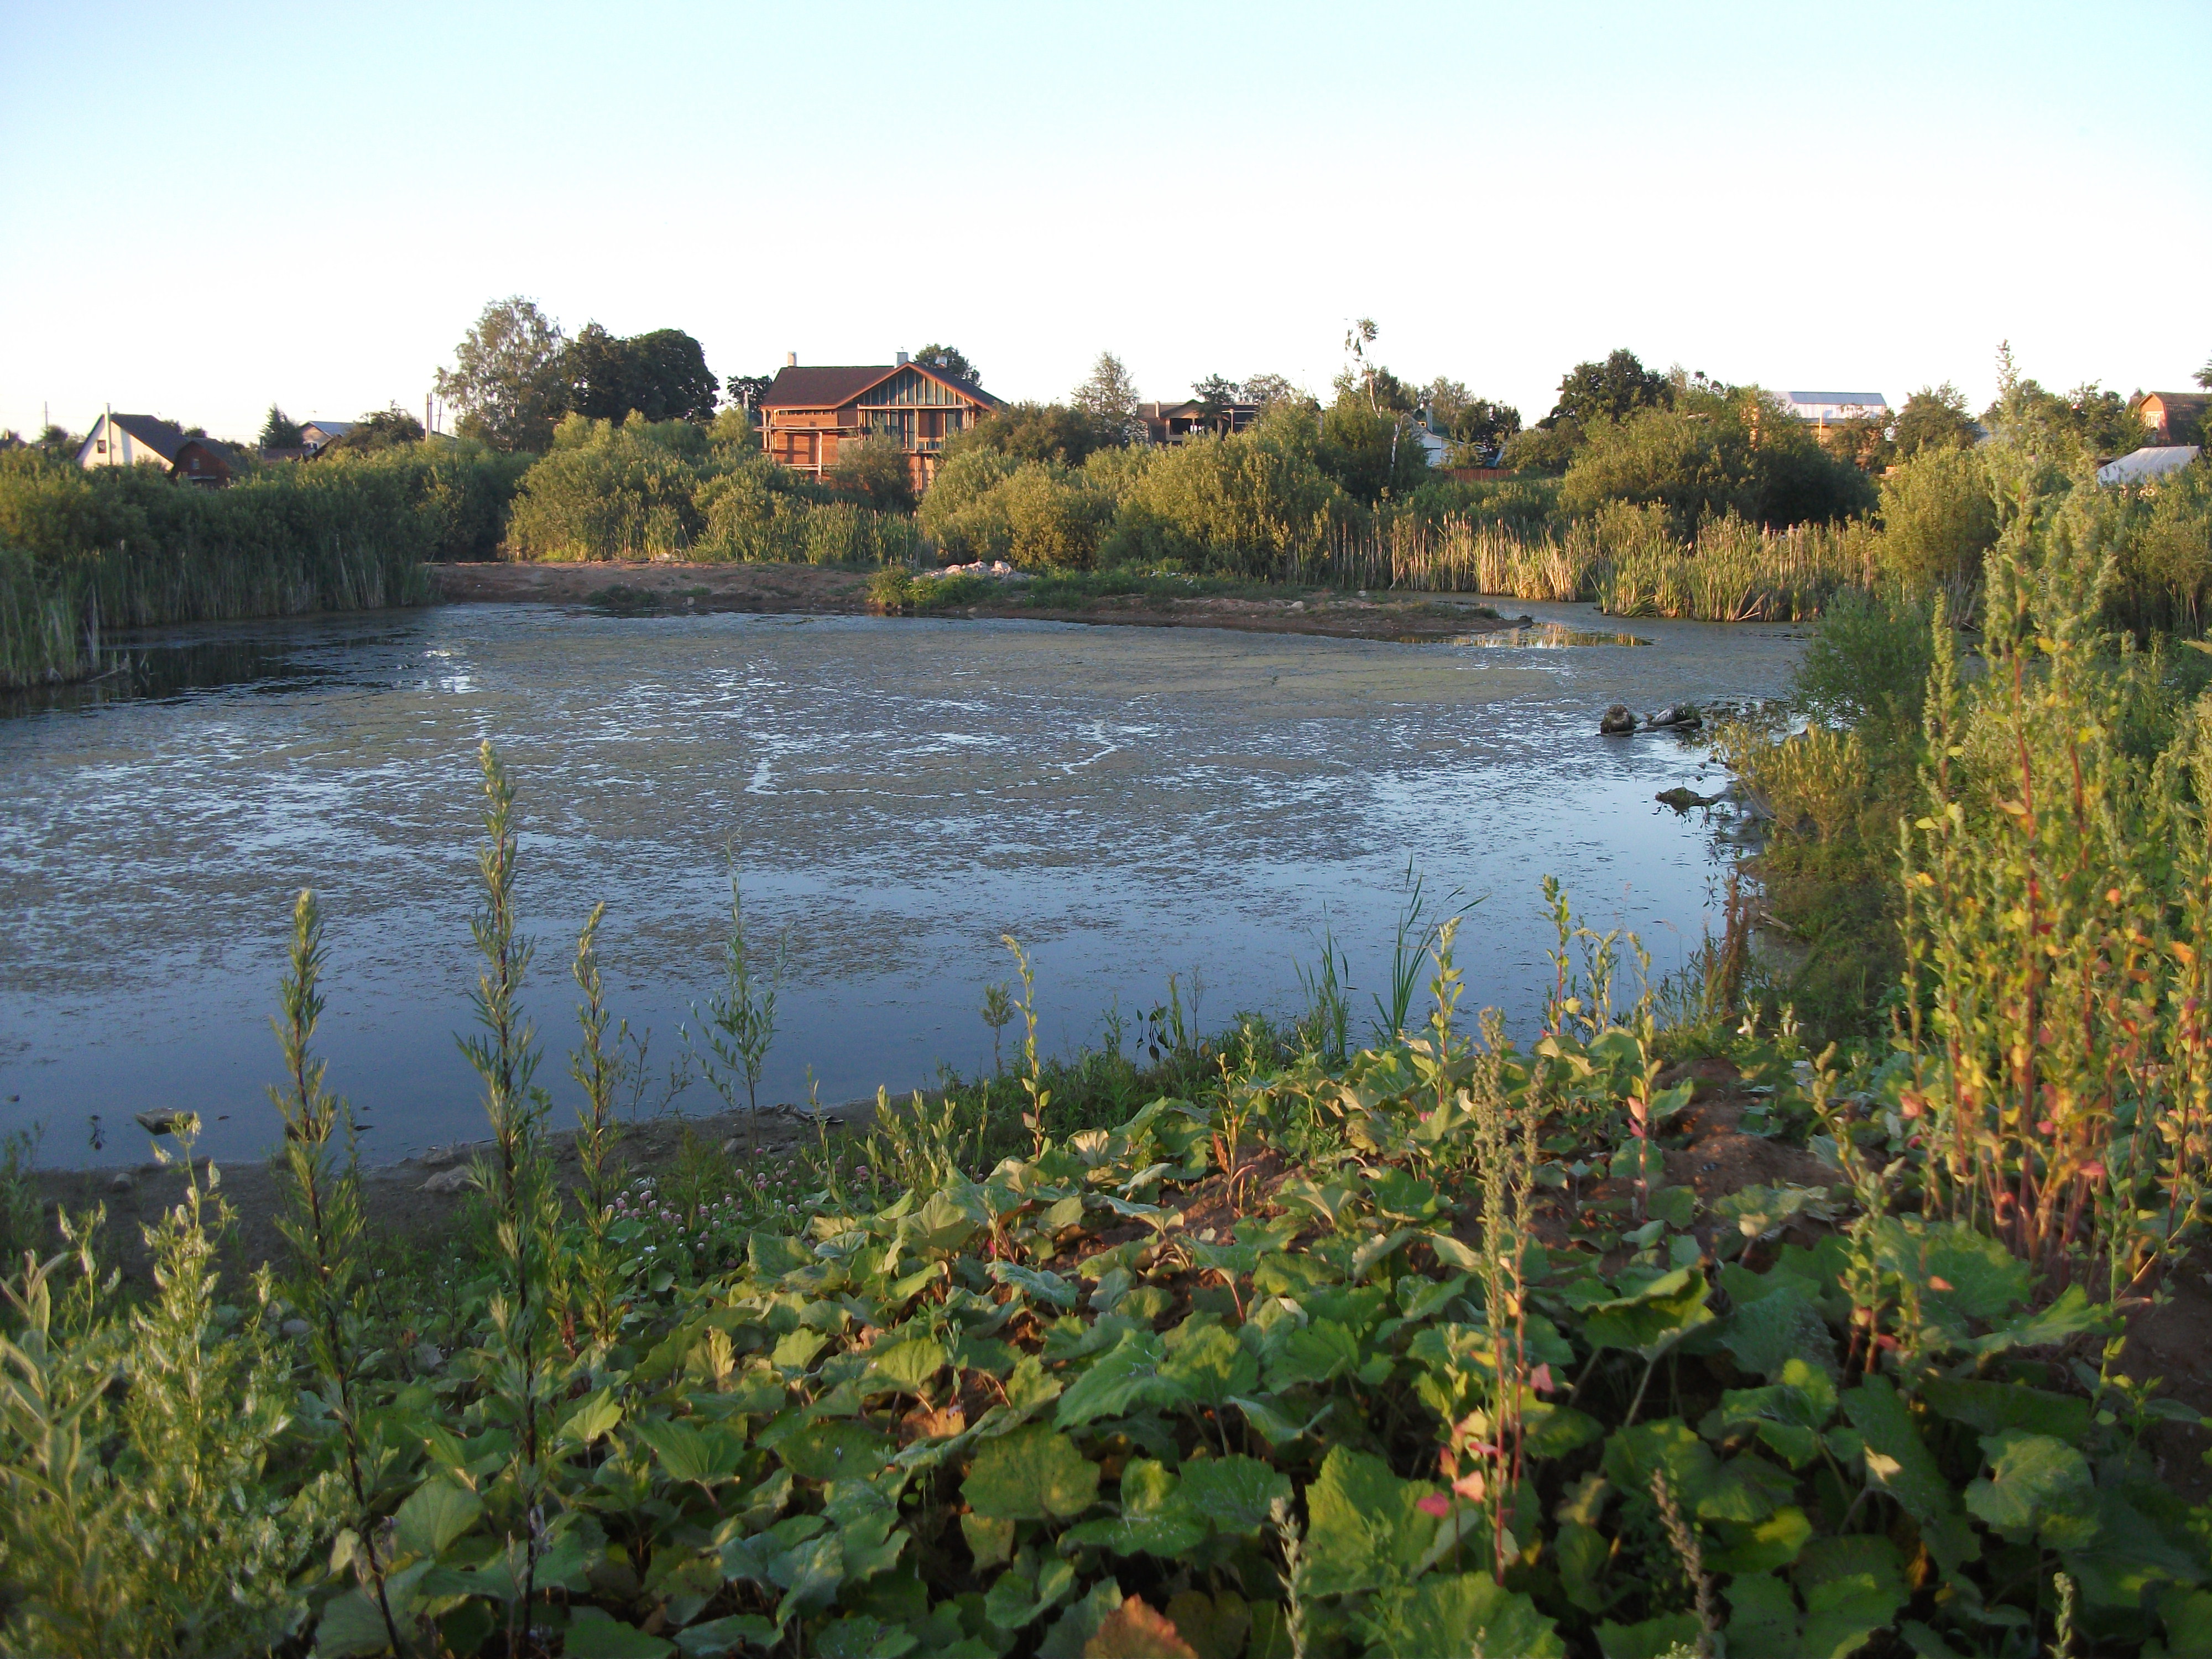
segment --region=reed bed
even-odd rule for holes
[[[420,604],[429,598],[425,562],[476,548],[487,489],[409,456],[398,464],[353,462],[273,469],[223,491],[188,489],[141,468],[90,473],[70,465],[39,460],[0,471],[0,685],[19,687],[81,678],[98,672],[110,629]]]
[[[1871,538],[1863,526],[1805,525],[1782,531],[1763,528],[1732,516],[1710,520],[1689,540],[1680,540],[1644,515],[1631,513],[1608,519],[1579,520],[1534,533],[1454,514],[1433,522],[1409,516],[1379,519],[1370,526],[1346,526],[1293,564],[1299,578],[1354,586],[1425,592],[1474,592],[1550,603],[1594,602],[1607,614],[1730,621],[1810,621],[1842,590],[1872,589],[1877,578]]]

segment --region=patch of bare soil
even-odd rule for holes
[[[2155,1300],[2129,1313],[2127,1341],[2116,1369],[2140,1384],[2156,1377],[2164,1381],[2157,1396],[2179,1401],[2203,1417],[2212,1413],[2212,1257],[2201,1249],[2167,1272]],[[2212,1469],[2204,1460],[2212,1454],[2212,1435],[2197,1425],[2162,1420],[2144,1436],[2160,1479],[2188,1504],[2201,1504],[2212,1498]]]
[[[441,1147],[392,1164],[362,1167],[362,1195],[368,1233],[376,1239],[431,1249],[453,1232],[461,1218],[471,1164],[488,1141]],[[616,1154],[628,1177],[663,1176],[678,1163],[687,1140],[710,1150],[722,1147],[748,1164],[778,1164],[817,1142],[813,1121],[785,1108],[701,1116],[666,1116],[625,1125]],[[142,1231],[182,1200],[185,1170],[173,1162],[149,1162],[131,1169],[38,1172],[34,1177],[50,1217],[61,1206],[77,1216],[100,1205],[106,1211],[105,1247],[127,1277],[144,1281],[149,1264]],[[276,1154],[265,1160],[223,1162],[216,1169],[216,1193],[236,1214],[224,1246],[225,1267],[237,1271],[283,1260],[288,1247],[277,1225],[284,1202]],[[556,1179],[564,1190],[574,1188],[579,1174],[574,1137],[556,1133],[550,1142]],[[872,1101],[825,1110],[833,1133],[854,1118],[867,1121]]]
[[[1837,1170],[1801,1147],[1743,1133],[1739,1127],[1742,1115],[1756,1098],[1743,1091],[1736,1070],[1724,1060],[1695,1061],[1662,1075],[1662,1087],[1687,1079],[1693,1083],[1692,1103],[1671,1126],[1690,1138],[1686,1147],[1664,1152],[1668,1183],[1693,1188],[1702,1206],[1753,1186],[1793,1185],[1826,1187],[1843,1184]]]
[[[657,614],[709,612],[859,614],[866,611],[868,578],[854,571],[798,564],[691,564],[614,562],[601,563],[465,563],[428,566],[434,591],[445,602],[533,602],[598,605]],[[1005,599],[933,614],[969,619],[1030,619],[1106,625],[1208,628],[1412,642],[1444,640],[1511,627],[1471,598],[1400,594],[1349,594],[1325,589],[1286,590],[1279,597],[1121,595],[1071,606],[1044,607],[1021,603],[1019,588],[1009,587]]]

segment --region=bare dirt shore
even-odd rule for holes
[[[696,1116],[664,1115],[624,1125],[615,1156],[627,1179],[665,1176],[679,1164],[688,1146],[712,1153],[722,1150],[752,1170],[783,1164],[856,1122],[864,1127],[873,1120],[873,1101],[825,1109],[822,1127],[791,1107]],[[49,1217],[64,1209],[77,1218],[99,1206],[105,1213],[104,1247],[127,1277],[144,1282],[150,1265],[143,1231],[183,1200],[186,1179],[173,1139],[159,1143],[173,1155],[167,1164],[152,1159],[134,1167],[36,1171],[32,1175]],[[368,1226],[380,1239],[427,1249],[436,1248],[462,1220],[475,1158],[491,1149],[488,1141],[445,1146],[392,1164],[361,1167],[362,1205]],[[238,1271],[284,1260],[288,1248],[277,1224],[285,1204],[274,1152],[269,1158],[222,1161],[216,1166],[214,1194],[234,1215],[223,1249],[226,1267]],[[557,1182],[573,1188],[579,1176],[574,1139],[557,1123],[547,1139]],[[199,1158],[204,1188],[207,1160]]]
[[[429,568],[437,596],[445,602],[535,602],[593,605],[636,614],[726,612],[858,614],[866,611],[868,578],[850,569],[792,564],[687,564],[655,562],[499,563],[439,564]],[[1047,620],[1108,625],[1196,627],[1412,642],[1444,640],[1513,626],[1471,595],[1354,594],[1327,588],[1287,589],[1269,597],[1117,595],[1099,598],[1073,607],[1024,604],[1021,584],[1007,583],[1005,600],[933,613],[957,617]]]

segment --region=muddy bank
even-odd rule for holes
[[[763,1170],[787,1164],[818,1143],[824,1128],[833,1137],[872,1121],[875,1102],[825,1108],[823,1129],[791,1107],[705,1115],[667,1115],[625,1125],[615,1156],[627,1179],[666,1176],[689,1154],[725,1155]],[[369,1235],[381,1245],[428,1250],[449,1237],[462,1220],[469,1189],[468,1170],[489,1142],[465,1142],[443,1146],[391,1164],[363,1166],[362,1199]],[[173,1158],[118,1170],[37,1170],[32,1176],[50,1227],[59,1208],[79,1216],[99,1206],[105,1209],[106,1252],[128,1277],[144,1281],[149,1261],[141,1231],[179,1201],[185,1191],[185,1170]],[[236,1217],[224,1247],[225,1265],[234,1271],[283,1261],[288,1246],[277,1225],[284,1195],[274,1155],[270,1158],[218,1161],[215,1192]],[[580,1174],[574,1136],[557,1124],[547,1140],[557,1181],[564,1190],[574,1189]],[[173,1154],[173,1141],[160,1143]]]
[[[858,614],[866,610],[868,576],[848,569],[792,564],[548,563],[441,564],[428,568],[438,598],[447,602],[533,602],[584,605],[640,614],[732,612]],[[1008,582],[1000,599],[931,613],[941,617],[1039,620],[1126,626],[1194,627],[1407,642],[1443,640],[1510,627],[1472,596],[1346,592],[1328,588],[1285,589],[1267,597],[1106,595],[1073,605],[1028,604],[1020,583]]]

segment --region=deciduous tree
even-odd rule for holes
[[[562,368],[568,389],[568,408],[592,417],[620,421],[634,411],[653,422],[682,419],[704,424],[714,418],[718,381],[708,368],[699,342],[682,330],[663,329],[632,337],[617,337],[595,322],[587,325],[565,350]]]
[[[1242,384],[1246,400],[1260,405],[1263,412],[1269,406],[1281,400],[1297,398],[1304,394],[1285,377],[1275,373],[1261,373],[1248,376]]]
[[[1234,405],[1243,400],[1239,385],[1216,374],[1193,384],[1193,398],[1199,405],[1198,418],[1207,429],[1224,432],[1230,429]]]
[[[1671,401],[1673,389],[1667,375],[1644,368],[1635,353],[1625,348],[1613,349],[1602,362],[1588,361],[1577,364],[1561,380],[1558,400],[1547,422],[1571,419],[1586,427],[1598,418],[1622,419],[1638,409],[1664,405]]]
[[[1498,401],[1476,397],[1467,401],[1455,413],[1448,428],[1450,435],[1460,443],[1495,453],[1522,430],[1522,418],[1516,407]]]
[[[351,423],[347,432],[331,441],[326,452],[374,453],[422,442],[426,434],[419,419],[394,404],[384,410],[365,413]]]
[[[1025,402],[1005,405],[946,443],[945,452],[948,456],[975,449],[987,449],[1022,460],[1048,461],[1077,466],[1096,451],[1125,441],[1120,429],[1102,427],[1087,410],[1062,404]]]
[[[550,444],[553,428],[565,408],[567,386],[562,361],[567,340],[560,325],[530,299],[518,295],[490,302],[456,349],[454,368],[437,370],[434,383],[438,395],[461,410],[459,431],[500,450],[543,452]]]
[[[1967,411],[1965,395],[1948,381],[1938,386],[1923,386],[1907,398],[1895,420],[1893,435],[1896,455],[1900,461],[1908,459],[1924,448],[1960,448],[1971,447],[1974,440],[1974,423]]]
[[[725,380],[725,393],[729,403],[749,411],[757,410],[761,400],[772,382],[772,377],[764,375],[730,376]]]
[[[932,343],[914,354],[913,361],[935,369],[969,386],[980,385],[980,372],[957,348],[951,345]]]

